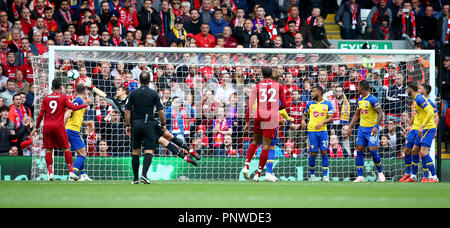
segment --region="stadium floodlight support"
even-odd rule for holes
[[[432,88],[430,95],[431,100],[435,100],[436,96],[436,85],[435,50],[418,50],[394,49],[390,50],[362,49],[353,50],[349,49],[275,49],[253,48],[239,49],[241,48],[179,48],[157,47],[120,47],[82,46],[50,46],[48,52],[42,56],[38,56],[34,58],[44,57],[48,63],[44,63],[40,66],[48,69],[48,77],[46,78],[49,86],[55,77],[56,63],[57,60],[64,58],[69,59],[77,53],[81,55],[76,57],[83,60],[83,55],[90,61],[108,61],[108,53],[114,53],[127,54],[140,53],[145,57],[144,53],[149,54],[176,54],[180,55],[185,53],[198,54],[206,53],[215,54],[238,54],[251,55],[264,54],[268,56],[280,54],[293,55],[310,55],[315,54],[328,57],[333,56],[351,56],[346,59],[345,64],[351,64],[361,60],[356,60],[352,62],[352,56],[367,56],[386,57],[385,61],[378,59],[376,61],[384,62],[388,62],[388,56],[402,56],[405,60],[408,55],[410,59],[424,57],[429,63],[429,82]],[[430,151],[431,156],[435,161],[435,144],[434,141]],[[128,63],[139,63],[141,60],[129,56]],[[96,59],[92,53],[100,53],[101,59]],[[111,55],[112,59],[111,62],[118,61],[113,57],[120,57]],[[35,69],[35,74],[39,73]],[[301,63],[306,65],[309,63]]]

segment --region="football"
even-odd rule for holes
[[[76,70],[74,69],[70,69],[72,70],[68,71],[67,76],[70,80],[75,81],[80,77],[80,73]]]

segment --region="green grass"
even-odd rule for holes
[[[325,207],[329,208],[356,207],[360,208],[392,207],[396,208],[413,207],[450,207],[450,183],[409,183],[387,182],[383,183],[369,182],[362,183],[340,182],[282,182],[272,183],[262,182],[212,181],[153,181],[151,185],[131,185],[129,181],[109,181],[79,182],[57,181],[53,182],[43,181],[0,181],[0,207],[30,208],[61,207],[81,207],[85,208],[122,207],[128,208],[141,207],[173,208],[302,208]]]

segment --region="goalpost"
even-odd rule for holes
[[[55,78],[62,78],[66,94],[72,94],[75,83],[67,78],[67,70],[74,69],[86,73],[96,87],[103,90],[110,98],[114,97],[118,88],[125,85],[132,90],[138,86],[138,75],[143,70],[151,71],[152,78],[151,87],[161,95],[166,111],[169,131],[202,153],[197,168],[174,155],[159,145],[147,177],[151,180],[243,180],[242,171],[248,146],[253,135],[243,131],[249,91],[261,78],[261,67],[272,66],[274,76],[283,84],[290,100],[294,100],[287,110],[293,121],[280,120],[280,124],[273,171],[280,180],[291,181],[308,181],[307,140],[305,130],[297,130],[296,124],[301,117],[302,105],[309,101],[308,90],[317,83],[325,88],[324,98],[330,101],[338,112],[328,126],[330,151],[330,163],[329,174],[330,180],[349,181],[356,177],[355,155],[356,125],[350,138],[344,137],[346,121],[350,121],[356,109],[357,91],[357,82],[365,78],[372,83],[372,93],[379,99],[386,117],[385,124],[380,131],[380,146],[379,151],[387,180],[396,181],[405,173],[402,151],[406,136],[404,131],[405,123],[410,117],[412,100],[405,94],[392,90],[396,80],[404,81],[397,84],[405,87],[407,81],[427,82],[433,87],[429,97],[435,101],[435,61],[434,50],[369,50],[313,49],[171,48],[51,46],[48,53],[33,58],[35,85],[34,117],[38,116],[42,99],[51,92],[51,81]],[[95,180],[130,180],[132,176],[129,138],[125,133],[123,118],[106,100],[91,93],[82,130],[82,136],[87,146],[88,154],[85,167],[88,175]],[[44,152],[41,148],[42,138],[41,132],[40,139],[34,142],[32,180],[47,180]],[[66,180],[69,176],[62,152],[54,151],[54,167],[55,179]],[[368,151],[365,155],[365,176],[368,181],[376,181],[376,170]],[[259,149],[250,166],[250,174],[257,171]],[[318,155],[316,174],[321,173],[321,163]],[[435,148],[433,143],[430,153],[434,160]]]

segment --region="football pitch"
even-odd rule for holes
[[[142,207],[147,208],[356,208],[441,208],[450,207],[450,183],[409,183],[387,182],[383,183],[369,182],[362,183],[342,182],[279,182],[275,183],[242,181],[154,181],[149,185],[140,184],[131,186],[130,181],[96,181],[92,182],[44,181],[0,181],[0,207],[7,208],[107,208],[115,207],[126,208]]]

